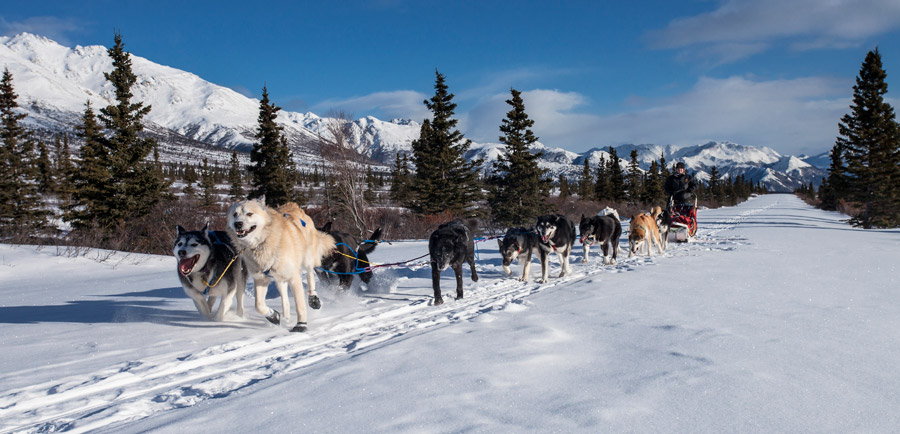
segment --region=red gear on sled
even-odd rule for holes
[[[681,225],[686,226],[690,237],[694,237],[697,231],[697,211],[696,206],[689,204],[678,204],[680,205],[675,205],[670,208],[670,212],[672,213],[672,225]]]

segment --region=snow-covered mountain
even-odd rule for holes
[[[222,86],[211,83],[194,74],[162,65],[132,54],[133,70],[138,79],[133,91],[135,98],[153,107],[146,119],[147,128],[160,142],[163,159],[198,159],[206,157],[224,162],[232,149],[247,151],[251,148],[257,123],[259,101]],[[20,106],[28,115],[25,122],[40,133],[72,132],[79,121],[87,101],[96,109],[111,104],[114,91],[102,74],[113,69],[104,46],[66,47],[44,37],[23,33],[12,37],[0,37],[0,67],[8,68],[12,74]],[[785,191],[810,182],[817,184],[825,173],[797,157],[781,155],[770,149],[723,142],[711,142],[703,145],[682,147],[671,145],[619,145],[616,150],[625,165],[632,150],[636,150],[643,169],[662,155],[669,162],[682,161],[702,179],[713,165],[725,176],[743,174],[752,180],[760,180],[772,190]],[[414,121],[398,119],[387,121],[368,116],[351,121],[347,128],[352,143],[358,152],[371,158],[376,164],[391,165],[398,152],[410,152],[412,141],[418,137],[420,124]],[[328,136],[328,126],[334,119],[310,113],[299,113],[282,110],[278,118],[299,165],[311,165],[320,161],[314,144],[320,136]],[[601,156],[608,158],[608,146],[578,153],[538,143],[537,149],[545,152],[541,164],[555,175],[580,176],[585,157],[594,166]],[[502,151],[502,145],[495,143],[473,143],[467,158],[484,158],[486,168],[490,168]]]

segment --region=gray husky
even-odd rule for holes
[[[536,232],[522,227],[508,229],[503,238],[498,240],[499,249],[502,256],[502,263],[503,269],[507,276],[510,276],[512,272],[510,266],[513,260],[517,259],[523,268],[523,272],[520,281],[529,281],[531,261],[534,253],[540,255],[539,238]]]
[[[198,310],[205,318],[222,321],[226,312],[230,309],[233,298],[237,298],[237,315],[243,317],[243,298],[248,276],[243,262],[239,256],[228,234],[222,231],[208,231],[208,223],[201,231],[188,231],[177,225],[177,234],[172,253],[178,261],[177,266],[178,275],[185,292],[194,302]],[[212,308],[219,297],[221,299],[218,310],[212,315]]]

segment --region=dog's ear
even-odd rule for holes
[[[498,244],[498,248],[502,251],[502,239],[498,238],[497,240]]]
[[[177,236],[179,236],[183,233],[186,232],[182,226],[176,224]]]
[[[332,230],[332,223],[334,222],[329,221],[322,227],[321,231],[324,232],[331,232]]]
[[[581,217],[581,221],[587,220],[586,219],[586,218],[585,214],[582,214]]]
[[[202,230],[204,232],[208,232],[210,223],[207,221],[205,224],[205,225]]]
[[[264,206],[266,205],[266,201],[265,194],[264,194],[257,198],[257,199],[259,202],[260,203]]]

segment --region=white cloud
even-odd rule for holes
[[[648,33],[647,38],[650,47],[662,49],[686,49],[689,56],[697,51],[701,57],[716,51],[720,52],[720,63],[736,60],[761,51],[765,44],[780,39],[791,39],[788,46],[797,50],[831,48],[840,48],[858,44],[869,37],[900,28],[900,2],[892,0],[724,0],[714,11],[690,17],[673,20],[666,28]],[[738,48],[736,53],[730,52],[729,48]]]
[[[847,112],[852,83],[827,78],[813,77],[788,80],[758,81],[743,76],[720,79],[703,77],[688,91],[672,98],[642,101],[644,109],[626,111],[612,116],[601,116],[577,111],[588,102],[585,97],[576,93],[551,90],[531,90],[523,93],[526,110],[535,123],[533,130],[543,143],[576,151],[624,143],[695,144],[710,140],[727,140],[749,145],[768,146],[783,153],[791,154],[824,152],[833,144],[840,117]],[[508,95],[496,94],[466,113],[461,114],[461,131],[472,140],[497,142],[499,124],[510,107],[504,102]]]
[[[60,18],[49,16],[42,16],[40,17],[31,17],[21,21],[10,22],[0,16],[0,35],[5,36],[11,36],[25,32],[46,37],[55,41],[63,45],[72,45],[66,35],[79,30],[82,28],[82,24],[77,20],[69,18]]]
[[[333,109],[356,115],[363,113],[372,115],[387,120],[394,118],[405,118],[418,121],[430,117],[430,113],[422,102],[429,97],[421,92],[406,90],[399,90],[401,91],[382,92],[341,100],[327,100],[316,104],[311,108],[315,112],[327,112]]]

